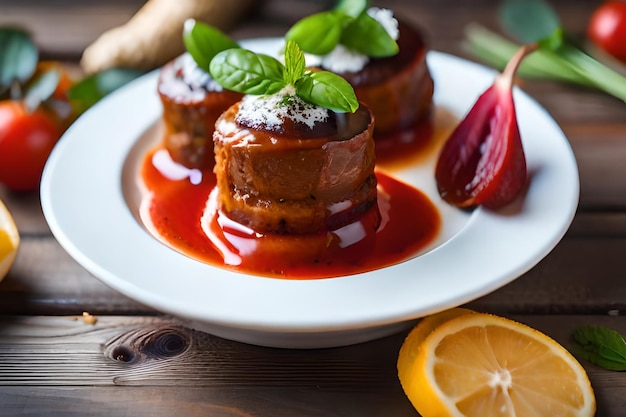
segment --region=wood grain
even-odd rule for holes
[[[59,404],[48,397],[59,395],[74,403],[74,410],[89,415],[124,412],[130,414],[163,415],[180,406],[187,416],[210,412],[228,416],[265,416],[286,415],[311,416],[354,415],[381,416],[416,416],[404,395],[397,379],[395,364],[405,333],[364,344],[332,349],[302,350],[271,349],[237,343],[188,329],[167,318],[101,316],[95,325],[84,324],[81,317],[4,317],[0,319],[0,402],[16,409],[27,401],[30,411],[47,404]],[[571,351],[576,352],[571,337],[573,329],[582,324],[602,324],[626,333],[626,320],[622,317],[571,316],[559,315],[550,316],[510,316],[549,334]],[[608,417],[619,415],[605,412],[623,406],[626,381],[620,374],[602,370],[582,360],[598,393],[599,415]],[[111,387],[128,387],[122,391]],[[143,398],[139,404],[132,398]]]

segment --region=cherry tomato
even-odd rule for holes
[[[588,24],[587,33],[588,38],[598,47],[618,59],[626,62],[626,1],[609,0],[599,6],[593,14]]]
[[[38,188],[45,163],[51,151],[61,135],[61,128],[40,107],[31,113],[26,109],[22,102],[11,100],[0,101],[0,183],[4,183],[9,188],[16,191],[30,191]]]

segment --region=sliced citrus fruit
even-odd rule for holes
[[[420,344],[440,325],[447,321],[465,314],[475,313],[474,311],[463,308],[452,308],[423,318],[418,323],[411,331],[409,337],[406,338],[401,348],[397,363],[398,375],[405,391],[412,391],[415,379],[410,376],[416,372],[415,367],[417,365],[416,356],[419,351]]]
[[[585,370],[568,351],[557,342],[540,332],[525,325],[494,315],[453,310],[448,316],[439,316],[420,328],[419,324],[407,337],[399,354],[398,365],[399,378],[405,393],[416,409],[424,417],[492,417],[523,417],[550,416],[573,417],[594,416],[596,407],[594,393]],[[434,327],[425,334],[425,326]],[[414,343],[413,338],[422,340]]]
[[[16,256],[20,240],[18,231],[11,215],[4,203],[0,199],[0,281],[6,276]]]

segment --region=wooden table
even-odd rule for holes
[[[282,350],[245,345],[186,329],[176,322],[107,288],[68,256],[52,236],[41,211],[37,193],[15,194],[0,187],[0,196],[13,213],[23,239],[18,257],[8,277],[0,285],[0,415],[153,416],[187,415],[236,416],[417,416],[402,391],[396,376],[395,361],[405,333],[350,347],[315,350]],[[606,325],[626,335],[626,261],[626,104],[596,91],[544,81],[526,81],[522,87],[551,113],[569,138],[579,165],[581,189],[579,209],[570,229],[559,245],[537,266],[512,283],[468,305],[472,308],[515,318],[550,335],[568,348],[573,347],[572,330],[582,324]],[[24,24],[32,30],[44,56],[76,62],[83,48],[104,30],[128,19],[141,5],[140,0],[84,1],[4,0],[0,6],[0,24],[10,22]],[[384,2],[402,16],[424,28],[433,49],[470,58],[462,47],[463,28],[473,20],[497,29],[496,1],[399,0]],[[329,5],[301,0],[266,0],[254,14],[229,31],[236,38],[281,35],[298,18]],[[583,360],[596,392],[599,417],[622,416],[626,413],[626,374],[603,370]],[[552,2],[570,32],[581,34],[591,11],[601,1],[561,0]],[[97,316],[97,324],[87,324],[82,318],[83,311]]]

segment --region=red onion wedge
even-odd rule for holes
[[[452,133],[444,145],[437,163],[435,174],[439,194],[447,202],[457,207],[466,208],[482,205],[492,209],[503,207],[515,199],[524,187],[527,180],[526,161],[519,131],[512,89],[514,77],[518,67],[524,57],[536,48],[535,44],[523,46],[511,59],[502,73],[497,76],[494,82],[478,99],[470,111]]]

